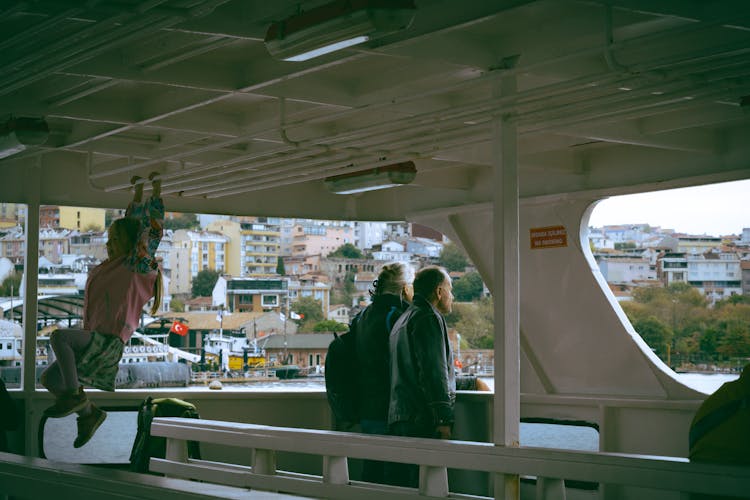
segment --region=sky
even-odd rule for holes
[[[750,180],[732,182],[654,192],[612,197],[600,202],[594,209],[589,222],[589,226],[598,227],[609,225],[644,223],[666,229],[697,235],[719,236],[733,234],[741,235],[743,228],[750,228]]]

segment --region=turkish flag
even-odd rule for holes
[[[183,336],[187,335],[189,329],[187,325],[178,321],[174,321],[169,331],[177,334]]]

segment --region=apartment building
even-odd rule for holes
[[[191,294],[192,279],[202,270],[212,270],[222,273],[226,273],[227,263],[225,250],[229,240],[227,236],[211,231],[175,230],[172,237],[172,246],[168,253],[168,257],[171,269],[171,279],[170,294]]]
[[[720,247],[722,243],[721,238],[708,236],[685,236],[677,238],[677,245],[676,252],[684,252],[688,254],[701,254],[712,249]]]
[[[305,276],[297,280],[290,279],[288,283],[289,295],[290,303],[293,303],[303,297],[310,297],[320,302],[324,318],[328,316],[330,309],[330,285],[318,280],[313,276],[309,277]]]
[[[607,282],[615,284],[622,284],[655,280],[656,274],[651,265],[648,258],[626,254],[610,254],[606,255],[598,255],[596,258],[601,272]]]
[[[347,243],[354,245],[354,231],[351,225],[328,226],[315,223],[298,224],[293,228],[292,256],[299,257],[299,256],[320,254],[322,258]]]
[[[739,256],[732,252],[715,252],[711,251],[696,255],[690,253],[686,258],[687,263],[688,283],[697,289],[712,302],[723,299],[736,294],[742,294],[742,274]]]
[[[666,287],[674,283],[687,283],[688,279],[687,266],[687,255],[683,252],[664,252],[657,261],[657,272],[658,278],[663,284]]]
[[[106,227],[106,209],[82,207],[44,205],[40,207],[40,228],[61,228],[80,231],[104,231]]]
[[[25,205],[12,203],[0,203],[0,229],[11,228],[23,224],[22,211],[25,211]]]
[[[271,311],[279,313],[286,311],[289,300],[289,279],[285,277],[264,278],[223,276],[218,280],[213,293],[215,299],[225,298],[224,306],[231,312],[266,312]]]
[[[256,217],[254,221],[240,223],[240,243],[239,258],[240,276],[255,277],[271,277],[277,275],[276,270],[280,254],[281,240],[281,220],[277,218]]]

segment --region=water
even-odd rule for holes
[[[44,434],[44,450],[47,458],[64,462],[87,463],[127,463],[136,432],[136,412],[126,411],[112,411],[97,433],[87,445],[77,450],[72,447],[76,432],[75,415],[60,419],[52,419],[47,421]],[[520,427],[520,443],[524,446],[591,451],[598,450],[598,433],[593,427],[535,423],[522,423]],[[325,389],[324,380],[320,378],[271,381],[237,384],[224,384],[221,392],[259,392],[264,391],[307,392],[317,392]],[[677,374],[677,378],[687,385],[706,394],[712,393],[725,382],[737,379],[738,374],[708,374],[686,373]],[[208,386],[191,386],[190,390],[209,391]],[[174,391],[174,387],[162,389],[150,389],[149,392]],[[495,380],[483,378],[492,389]],[[110,436],[119,436],[115,443]]]

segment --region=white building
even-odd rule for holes
[[[359,249],[364,251],[382,243],[388,235],[388,222],[380,222],[356,221],[354,224],[354,243]]]
[[[656,279],[656,274],[651,267],[648,259],[630,256],[612,255],[608,255],[597,259],[602,274],[608,283],[621,284],[627,284],[636,282]]]
[[[372,252],[372,256],[376,260],[396,262],[409,262],[412,257],[411,253],[405,251],[404,245],[394,241],[386,241],[381,245],[381,250]]]
[[[348,306],[341,304],[337,304],[335,305],[331,305],[327,317],[328,320],[332,320],[348,325],[350,321],[350,317],[349,312],[350,310]]]
[[[707,252],[703,254],[687,256],[687,274],[688,283],[697,289],[712,302],[723,299],[736,294],[742,294],[742,288],[740,258],[736,253],[724,252]]]

